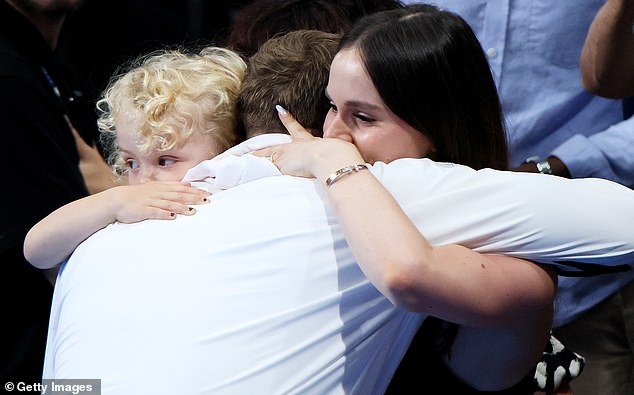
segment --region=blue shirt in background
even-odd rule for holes
[[[553,1],[525,0],[520,1],[500,0],[436,0],[431,2],[440,8],[458,14],[470,24],[479,39],[488,58],[501,99],[506,120],[511,163],[514,168],[533,155],[543,159],[553,154],[564,162],[573,178],[594,177],[609,179],[630,187],[634,186],[634,116],[624,121],[622,102],[598,97],[585,91],[581,82],[579,58],[590,25],[604,0]],[[634,271],[614,275],[585,278],[560,278],[556,305],[554,328],[569,323],[634,279]],[[544,199],[544,204],[548,204],[548,197],[535,190],[535,199]],[[418,3],[422,1],[405,1],[403,3]],[[583,196],[575,196],[571,199],[583,199]],[[587,210],[601,210],[589,206]]]

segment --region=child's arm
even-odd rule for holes
[[[68,257],[80,243],[95,232],[116,221],[127,223],[137,222],[147,219],[174,219],[176,214],[191,215],[195,213],[194,209],[189,207],[190,204],[201,204],[207,201],[209,193],[179,182],[163,183],[153,182],[139,185],[115,187],[70,203],[58,209],[33,226],[26,236],[24,247],[24,255],[31,264],[41,269],[53,268]]]

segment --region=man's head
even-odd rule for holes
[[[269,40],[249,59],[249,64],[238,100],[238,109],[248,137],[266,133],[286,133],[285,129],[279,120],[274,107],[277,103],[290,111],[302,125],[316,135],[320,135],[324,119],[329,108],[329,102],[325,95],[331,61],[336,53],[341,35],[314,30],[297,30]]]

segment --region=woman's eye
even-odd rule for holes
[[[337,107],[332,101],[331,103],[330,101],[329,106],[330,111],[335,112],[337,112]]]
[[[175,163],[176,161],[175,159],[166,157],[161,157],[163,158],[159,158],[158,163],[159,166],[169,166]]]
[[[374,119],[368,116],[363,114],[358,113],[354,115],[356,118],[365,123],[370,123],[374,121]]]
[[[131,170],[136,170],[138,167],[138,162],[132,159],[129,159],[125,161],[126,167]]]

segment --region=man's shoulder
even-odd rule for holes
[[[388,164],[380,162],[373,164],[370,169],[374,176],[389,190],[393,193],[402,189],[413,191],[423,194],[427,191],[440,191],[447,188],[452,189],[464,184],[475,182],[480,183],[491,177],[495,178],[495,170],[493,174],[479,172],[469,167],[452,163],[438,162],[426,158],[422,159],[401,159],[393,161]]]
[[[317,180],[308,178],[288,176],[276,176],[274,177],[266,177],[250,181],[216,193],[212,197],[212,201],[219,202],[230,205],[239,205],[243,202],[249,202],[250,206],[257,206],[264,207],[276,205],[280,202],[283,204],[292,204],[292,202],[301,201],[305,202],[314,201],[318,201],[322,203],[327,200],[325,193]]]

